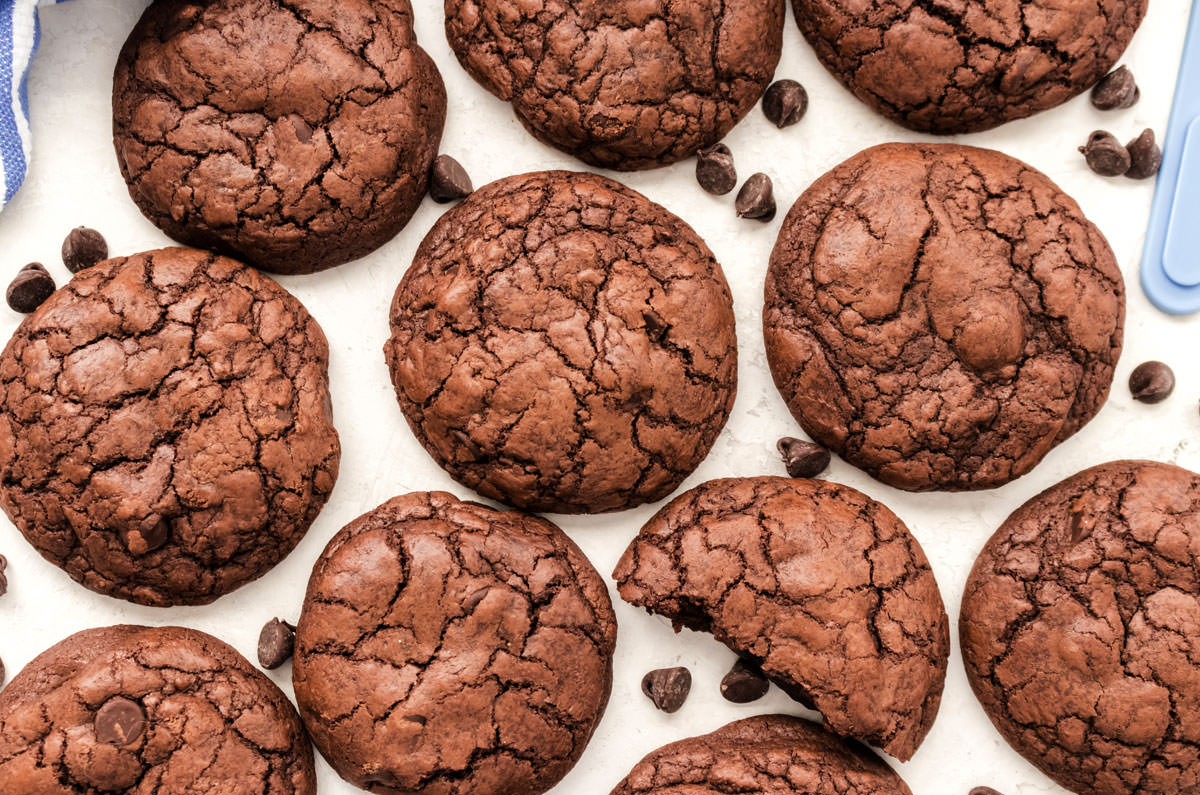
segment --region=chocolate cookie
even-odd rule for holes
[[[489,497],[532,511],[610,512],[663,498],[703,460],[727,419],[736,392],[736,343],[731,296],[722,271],[705,244],[686,223],[632,190],[597,175],[556,171],[505,178],[477,191],[440,219],[424,240],[396,292],[391,309],[392,335],[384,349],[401,408],[422,445],[455,479]]]
[[[69,795],[73,793],[146,793],[176,795],[199,792],[274,795],[313,795],[316,791],[313,754],[299,718],[285,695],[232,648],[205,633],[179,627],[115,626],[78,632],[35,658],[0,694],[0,795]]]
[[[1073,200],[1037,170],[998,152],[954,145],[889,144],[862,151],[816,181],[794,204],[781,229],[767,273],[763,322],[768,362],[789,410],[813,439],[885,483],[908,490],[971,490],[997,487],[1028,472],[1054,447],[1087,423],[1105,402],[1122,344],[1125,288],[1111,249]]]
[[[403,229],[425,193],[429,168],[440,142],[447,96],[435,64],[416,43],[409,0],[354,0],[293,4],[277,0],[157,0],[146,11],[122,49],[116,68],[113,93],[114,140],[121,171],[141,212],[173,238],[192,245],[231,253],[258,267],[280,273],[306,273],[328,268],[369,253]]]
[[[880,113],[911,129],[942,134],[980,131],[1057,106],[1090,88],[1110,70],[1127,46],[1144,17],[1148,0],[1092,0],[1081,2],[962,0],[952,3],[933,3],[922,0],[793,0],[797,23],[827,69],[861,100]]]
[[[536,795],[550,789],[578,760],[606,706],[611,687],[616,621],[604,582],[573,542],[551,522],[516,512],[501,512],[436,491],[396,497],[343,528],[329,543],[314,569],[297,629],[293,681],[302,716],[320,751],[343,778],[371,792],[440,795]]]
[[[781,715],[766,715],[735,721],[709,734],[689,738],[663,746],[644,757],[610,795],[715,795],[734,792],[749,795],[912,795],[905,783],[886,763],[862,745],[835,737],[808,720]]]
[[[756,104],[769,83],[781,55],[784,0],[690,0],[639,2],[633,1],[527,4],[512,0],[445,0],[447,38],[464,68],[489,91],[512,104],[518,118],[536,138],[596,166],[624,170],[644,169],[676,162],[721,139]]]
[[[1088,469],[1042,492],[1014,512],[984,546],[966,585],[960,618],[961,644],[969,680],[989,717],[1012,747],[1073,793],[1200,793],[1200,659],[1195,650],[1200,617],[1200,475],[1170,465],[1145,461],[1117,461]]]
[[[203,604],[263,574],[290,552],[311,524],[333,487],[341,449],[332,423],[327,380],[328,348],[320,327],[299,302],[276,283],[238,262],[197,250],[173,248],[109,260],[80,272],[20,325],[0,357],[0,506],[41,554],[91,590],[148,605]]]
[[[675,626],[707,632],[758,667],[792,697],[821,712],[828,728],[839,734],[871,742],[901,760],[909,760],[932,725],[940,702],[949,651],[948,622],[935,579],[922,549],[903,524],[889,509],[851,488],[819,480],[757,477],[711,480],[675,498],[643,527],[613,571],[622,599],[672,620]]]

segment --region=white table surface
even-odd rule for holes
[[[1107,235],[1125,276],[1129,296],[1125,346],[1109,401],[1094,421],[1051,453],[1031,474],[1000,489],[974,494],[910,494],[881,485],[836,458],[827,475],[885,502],[911,527],[932,562],[951,620],[953,649],[939,717],[913,761],[894,765],[916,793],[966,793],[974,785],[990,785],[1006,795],[1063,792],[1007,746],[985,716],[966,683],[955,630],[964,580],[979,548],[1009,512],[1038,491],[1089,465],[1124,457],[1148,457],[1200,470],[1200,368],[1193,365],[1200,336],[1200,317],[1172,318],[1155,311],[1139,289],[1137,271],[1153,184],[1101,178],[1089,172],[1076,149],[1094,128],[1108,128],[1125,141],[1148,126],[1165,133],[1189,4],[1187,0],[1151,0],[1147,18],[1124,58],[1138,78],[1143,98],[1131,110],[1100,113],[1083,97],[1030,119],[953,140],[1000,149],[1033,164],[1061,185]],[[409,431],[393,395],[382,353],[390,297],[422,237],[444,208],[427,200],[399,237],[362,260],[316,275],[281,278],[321,323],[331,343],[333,405],[344,453],[333,497],[297,549],[268,575],[206,607],[159,609],[136,606],[87,591],[38,556],[6,519],[0,519],[0,551],[9,558],[9,593],[0,600],[0,652],[10,676],[43,649],[80,629],[114,623],[181,624],[216,634],[253,660],[259,627],[273,615],[296,619],[310,567],[330,537],[348,521],[397,493],[438,488],[471,497],[432,462]],[[773,445],[780,435],[801,435],[769,379],[760,329],[763,278],[768,256],[786,209],[815,178],[863,147],[892,140],[921,140],[920,136],[876,116],[825,73],[796,28],[789,11],[777,76],[797,79],[808,88],[811,109],[799,125],[777,131],[756,108],[727,138],[742,178],[761,169],[772,176],[781,210],[769,225],[735,218],[731,196],[710,197],[695,185],[692,161],[653,171],[614,176],[686,219],[714,250],[733,288],[739,333],[739,390],[732,417],[707,460],[683,485],[688,488],[712,477],[783,473]],[[102,230],[114,255],[131,253],[169,243],[132,205],[118,171],[110,136],[111,73],[121,44],[145,5],[145,0],[75,0],[42,10],[43,42],[29,84],[35,146],[28,182],[0,218],[0,283],[27,261],[43,261],[60,284],[69,276],[57,253],[65,233],[80,223]],[[717,684],[735,656],[706,634],[673,633],[667,622],[621,603],[612,591],[619,622],[613,693],[606,713],[582,759],[553,793],[606,794],[645,753],[666,742],[714,729],[728,721],[764,712],[805,712],[776,689],[750,706],[724,703]],[[468,78],[443,38],[440,2],[415,0],[419,40],[441,69],[450,100],[442,149],[461,160],[477,186],[515,172],[585,166],[529,137],[506,106]],[[611,515],[553,518],[577,541],[606,579],[627,543],[659,504]],[[695,679],[687,704],[672,716],[655,711],[638,689],[644,671],[672,664],[689,666]],[[1152,357],[1172,364],[1179,382],[1171,399],[1154,407],[1134,403],[1125,385],[1131,368]],[[357,792],[321,761],[319,790],[328,794]],[[0,339],[7,340],[21,316],[0,306]],[[271,674],[290,697],[290,664]]]

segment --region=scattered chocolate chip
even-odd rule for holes
[[[431,167],[429,185],[429,193],[434,202],[445,203],[465,198],[473,191],[473,186],[470,178],[463,166],[455,159],[448,155],[440,154],[435,159]]]
[[[40,263],[30,263],[22,268],[7,288],[6,299],[9,306],[15,311],[23,313],[31,313],[55,291],[54,280]]]
[[[776,208],[771,179],[766,174],[759,172],[750,176],[739,191],[735,201],[735,209],[738,216],[768,222],[774,218],[776,212]]]
[[[0,688],[5,684],[5,668],[2,660],[0,660]]]
[[[1155,139],[1155,135],[1152,129],[1147,128],[1136,138],[1129,142],[1126,148],[1130,155],[1131,165],[1124,176],[1134,179],[1147,179],[1156,175],[1162,165],[1162,152]]]
[[[1133,75],[1127,67],[1121,66],[1101,79],[1093,88],[1091,94],[1091,102],[1097,109],[1104,110],[1123,109],[1128,108],[1135,104],[1140,97],[1140,92]]]
[[[293,656],[294,640],[295,627],[277,618],[273,618],[263,626],[259,636],[257,653],[259,662],[262,667],[269,670],[277,668]]]
[[[124,696],[114,696],[104,703],[96,713],[94,725],[96,739],[103,743],[121,746],[131,744],[141,737],[145,726],[145,714],[140,704]]]
[[[643,692],[659,710],[668,713],[674,713],[683,705],[690,691],[691,683],[691,673],[685,666],[651,670],[642,679],[641,687]]]
[[[1079,148],[1091,170],[1099,175],[1111,177],[1124,175],[1129,170],[1132,163],[1130,153],[1112,134],[1105,131],[1096,131],[1091,134],[1086,145]]]
[[[776,444],[789,476],[795,478],[814,478],[827,468],[831,460],[831,453],[821,446],[811,442],[791,437],[781,437]]]
[[[778,128],[783,128],[799,122],[806,112],[808,105],[807,92],[799,82],[788,79],[784,79],[772,83],[764,94],[762,102],[763,111],[767,119]]]
[[[1001,795],[1001,793],[992,788],[983,786],[973,788],[968,795]]]
[[[726,145],[718,143],[697,152],[696,179],[704,190],[715,195],[724,195],[733,190],[737,183],[737,177],[731,152]]]
[[[0,596],[3,596],[7,591],[8,583],[6,574],[7,560],[4,555],[0,555]]]
[[[748,703],[757,700],[765,695],[769,688],[769,683],[757,668],[747,664],[739,659],[723,678],[720,685],[722,696],[727,700],[734,703]]]
[[[108,248],[105,238],[97,231],[87,227],[81,226],[72,230],[64,240],[61,249],[61,255],[64,264],[73,274],[98,263],[108,257]]]
[[[1163,362],[1157,361],[1147,361],[1137,366],[1129,376],[1129,388],[1134,399],[1147,404],[1159,403],[1167,398],[1173,390],[1175,385],[1175,377],[1171,368]]]

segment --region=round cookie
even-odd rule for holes
[[[435,492],[400,495],[357,519],[334,536],[314,568],[297,628],[293,680],[301,714],[318,748],[343,779],[372,792],[438,795],[536,795],[549,789],[569,771],[584,750],[606,706],[611,687],[616,621],[604,582],[574,543],[551,522],[516,512],[503,512]]]
[[[756,477],[712,480],[682,494],[653,516],[623,554],[613,574],[623,600],[671,619],[675,626],[706,632],[758,667],[792,697],[821,713],[830,731],[872,743],[903,761],[913,755],[933,723],[940,702],[949,651],[948,621],[933,573],[918,542],[890,510],[850,487],[813,479]]]
[[[134,202],[155,225],[180,242],[233,254],[260,268],[279,273],[310,273],[368,254],[403,229],[425,194],[429,168],[437,152],[445,116],[446,92],[434,63],[416,43],[409,0],[361,0],[295,5],[276,0],[156,0],[146,11],[122,48],[115,72],[113,94],[113,134],[119,165]]]
[[[525,4],[511,0],[445,0],[446,35],[462,66],[491,93],[511,103],[519,120],[536,138],[595,166],[623,170],[645,169],[676,162],[721,139],[756,104],[769,83],[781,55],[785,0],[683,0],[679,2],[619,0]]]
[[[114,626],[78,632],[37,657],[0,693],[0,791],[7,794],[68,795],[72,793],[129,792],[180,795],[202,792],[247,795],[314,795],[316,787],[312,749],[294,708],[283,693],[230,646],[204,633],[180,627]]]
[[[236,261],[196,250],[172,248],[108,260],[79,273],[23,321],[0,356],[0,504],[25,537],[45,557],[91,590],[148,605],[204,604],[265,573],[297,545],[329,495],[336,477],[341,448],[332,422],[327,379],[328,346],[321,329],[301,304],[278,284]]]
[[[862,151],[816,181],[796,202],[782,225],[767,273],[763,325],[770,371],[792,414],[812,438],[886,484],[909,490],[974,490],[1000,486],[1030,471],[1051,449],[1088,423],[1106,400],[1122,343],[1125,293],[1122,277],[1106,240],[1072,200],[1040,172],[999,152],[955,145],[889,144]]]
[[[660,747],[643,758],[610,795],[716,795],[733,792],[762,795],[912,795],[906,784],[884,761],[862,745],[833,736],[814,723],[785,715],[765,715],[734,721],[709,734],[691,737]]]
[[[728,417],[736,391],[736,340],[731,295],[720,267],[697,234],[676,216],[622,185],[592,174],[552,171],[510,177],[483,187],[440,218],[423,242],[398,288],[391,307],[391,337],[384,348],[399,402],[418,440],[455,479],[485,495],[527,510],[579,513],[619,510],[666,497],[704,459]]]
[[[972,0],[934,4],[912,0],[793,0],[796,22],[826,68],[861,100],[876,111],[913,130],[942,134],[980,131],[1060,105],[1096,84],[1119,59],[1143,19],[1148,0],[1097,0],[1062,2],[1043,0]]]
[[[960,617],[961,646],[970,683],[993,723],[1018,752],[1071,792],[1103,795],[1200,792],[1200,660],[1195,648],[1200,618],[1200,475],[1175,466],[1147,461],[1116,461],[1085,470],[1040,493],[1013,513],[984,546],[967,581]]]

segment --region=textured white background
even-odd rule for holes
[[[1143,99],[1131,110],[1100,113],[1083,97],[1036,117],[956,141],[1001,149],[1040,168],[1076,198],[1109,238],[1126,278],[1129,295],[1125,348],[1109,403],[1089,426],[1050,454],[1034,472],[1002,488],[977,494],[909,494],[881,485],[836,459],[828,475],[885,502],[909,525],[932,561],[954,629],[964,580],[979,548],[1012,509],[1042,489],[1087,466],[1120,457],[1154,458],[1200,469],[1200,368],[1195,367],[1200,318],[1172,319],[1156,311],[1139,291],[1137,271],[1152,186],[1091,175],[1075,148],[1093,128],[1106,127],[1124,141],[1149,125],[1164,134],[1189,6],[1187,0],[1151,0],[1148,17],[1124,58],[1139,79]],[[397,493],[440,488],[471,497],[434,465],[412,436],[394,399],[380,349],[387,335],[387,304],[418,243],[443,208],[427,200],[399,237],[369,257],[322,274],[281,279],[323,325],[331,344],[333,404],[344,453],[332,499],[298,548],[268,575],[207,607],[158,609],[135,606],[86,591],[35,554],[6,519],[0,519],[0,551],[9,557],[10,592],[0,600],[0,653],[11,675],[34,656],[75,630],[114,623],[183,624],[216,634],[252,659],[261,623],[274,615],[296,619],[310,567],[330,537],[349,520]],[[793,24],[789,10],[778,77],[798,78],[810,91],[810,111],[800,125],[777,131],[756,108],[727,138],[742,178],[760,169],[773,177],[781,212],[770,225],[734,217],[731,196],[711,197],[695,186],[692,160],[672,167],[616,177],[688,220],[714,250],[733,288],[740,341],[739,395],[730,421],[707,460],[684,486],[721,476],[783,473],[773,446],[778,435],[800,433],[770,382],[760,331],[761,291],[766,262],[785,210],[816,177],[866,145],[920,137],[870,113],[824,72]],[[125,254],[169,243],[132,205],[118,172],[110,137],[111,73],[119,47],[145,5],[144,0],[79,0],[42,10],[43,42],[29,85],[36,147],[27,185],[0,217],[0,284],[29,260],[43,261],[61,284],[68,275],[57,254],[63,237],[76,224],[92,225],[107,236],[112,254]],[[756,704],[737,706],[722,701],[717,686],[734,655],[706,635],[672,632],[669,624],[621,603],[613,592],[620,625],[612,700],[589,748],[553,793],[606,793],[641,756],[658,745],[760,712],[804,712],[776,689]],[[939,719],[912,762],[896,766],[916,793],[960,793],[983,783],[1009,795],[1062,792],[1004,744],[969,691],[953,631],[953,648]],[[462,161],[477,186],[515,172],[583,166],[527,136],[508,108],[465,75],[445,42],[438,0],[415,0],[419,39],[440,67],[450,96],[443,150]],[[606,579],[627,543],[658,505],[599,517],[553,517],[579,543]],[[683,709],[671,716],[656,712],[638,690],[646,669],[684,664],[693,670],[693,692]],[[1129,370],[1148,357],[1172,363],[1179,379],[1175,395],[1158,407],[1135,404],[1125,385]],[[355,792],[320,761],[321,792]],[[0,340],[6,340],[21,318],[0,305]],[[272,676],[291,695],[289,664]]]

